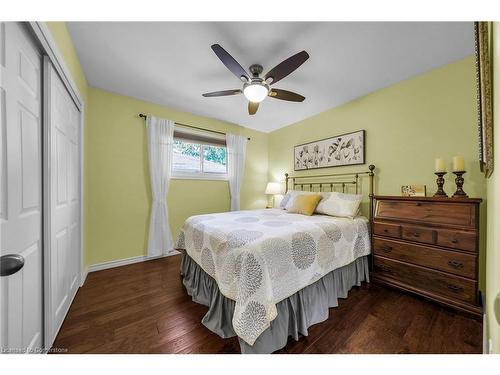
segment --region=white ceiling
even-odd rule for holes
[[[374,91],[473,54],[473,24],[469,22],[462,23],[442,22],[437,23],[415,22],[398,23],[380,22],[330,22],[326,23],[292,22],[251,23],[231,22],[69,22],[68,26],[87,79],[91,86],[189,112],[238,124],[250,128],[268,132],[290,124]],[[294,91],[307,97],[303,103],[295,103],[267,98],[261,105],[255,117],[247,114],[247,103],[243,95],[229,97],[203,98],[201,93],[242,87],[240,81],[223,65],[210,48],[213,43],[219,43],[246,69],[253,63],[264,65],[264,73],[296,52],[306,50],[311,57],[299,69],[276,84],[277,88]]]

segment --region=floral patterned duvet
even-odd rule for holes
[[[356,258],[370,254],[370,246],[368,220],[364,217],[358,217],[354,219],[333,217],[324,215],[303,216],[278,209],[263,209],[192,216],[186,220],[178,237],[177,248],[182,249],[208,274],[215,279],[222,294],[236,302],[233,320],[233,327],[238,336],[251,345],[277,316],[276,303],[294,294],[301,289],[313,283],[333,270],[353,262]]]

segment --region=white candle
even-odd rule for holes
[[[464,157],[462,156],[454,156],[453,159],[453,169],[454,173],[456,171],[460,172],[461,171],[465,171],[465,164]]]
[[[446,172],[446,168],[444,159],[442,158],[438,158],[436,159],[435,160],[435,172],[439,173],[440,172]]]

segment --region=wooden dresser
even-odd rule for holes
[[[478,294],[479,218],[479,206],[481,199],[465,198],[461,199],[428,197],[416,198],[381,196],[375,196],[375,209],[372,229],[373,251],[373,266],[372,277],[373,281],[415,293],[440,303],[480,317],[481,311]]]

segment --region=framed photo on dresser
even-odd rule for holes
[[[365,130],[360,130],[355,132],[340,135],[320,140],[299,145],[294,147],[294,171],[314,169],[341,166],[365,164]]]
[[[426,195],[426,185],[404,185],[402,186],[401,187],[401,196],[406,197],[425,197]]]

